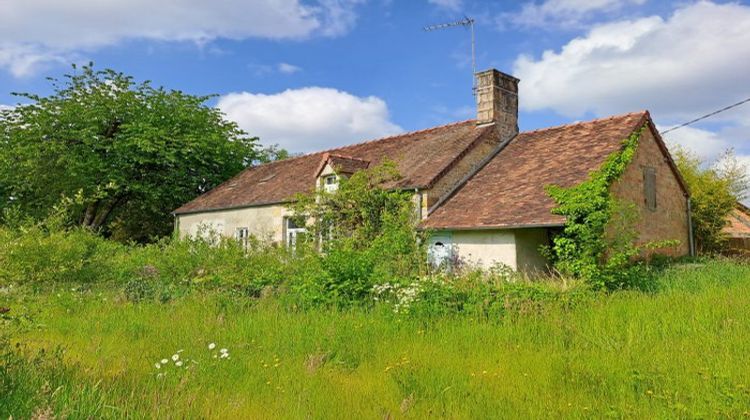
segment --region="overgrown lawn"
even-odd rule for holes
[[[361,417],[566,417],[742,416],[750,406],[750,267],[725,260],[674,266],[662,275],[658,292],[593,293],[566,304],[517,304],[502,317],[460,314],[437,316],[394,314],[390,307],[295,310],[273,298],[256,300],[217,291],[194,292],[166,303],[151,301],[132,303],[122,298],[122,292],[94,288],[81,290],[20,287],[2,289],[0,306],[11,307],[2,324],[9,338],[0,370],[0,417],[24,418],[36,413],[54,413],[72,418],[93,417],[342,418]],[[228,349],[228,358],[212,357],[222,348]],[[179,351],[181,368],[169,358]],[[155,367],[163,358],[170,359],[164,367]]]

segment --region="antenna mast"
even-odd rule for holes
[[[457,21],[427,26],[422,29],[427,32],[445,29],[458,26],[467,27],[470,29],[471,35],[471,47],[472,69],[472,91],[475,96],[476,94],[476,76],[475,78],[476,70],[475,45],[475,38],[474,27],[475,19],[465,16],[464,19]]]

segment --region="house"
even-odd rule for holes
[[[615,197],[634,204],[636,215],[633,225],[640,243],[662,240],[678,240],[680,245],[660,251],[673,255],[690,253],[692,242],[689,215],[688,191],[648,113],[644,111],[527,132],[518,133],[518,79],[492,69],[477,74],[477,115],[475,119],[393,136],[248,168],[236,176],[176,210],[176,227],[181,235],[195,235],[204,226],[228,236],[246,237],[250,235],[291,246],[304,229],[294,223],[285,207],[295,194],[322,188],[335,189],[339,178],[387,160],[394,161],[403,178],[388,187],[412,192],[420,227],[430,231],[429,247],[432,258],[439,260],[456,255],[463,260],[484,267],[500,263],[519,270],[543,269],[547,263],[539,249],[564,225],[565,219],[551,212],[555,205],[544,189],[548,185],[571,186],[585,181],[589,173],[599,168],[608,156],[622,148],[623,140],[645,125],[633,160],[620,179],[611,187]]]
[[[727,224],[722,231],[726,236],[728,240],[728,249],[730,253],[746,253],[750,252],[750,208],[738,202],[736,206],[732,211],[727,218]]]

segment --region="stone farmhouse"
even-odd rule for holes
[[[231,179],[175,210],[176,228],[182,236],[198,234],[202,227],[243,240],[251,236],[293,247],[297,237],[305,229],[294,224],[285,206],[296,194],[319,188],[335,189],[340,178],[387,160],[394,161],[403,178],[389,188],[411,191],[420,228],[429,230],[429,253],[437,262],[456,255],[463,260],[487,268],[498,263],[523,271],[545,269],[547,262],[538,250],[565,224],[565,219],[551,212],[555,205],[545,190],[546,185],[572,186],[585,181],[589,173],[601,167],[608,156],[622,148],[624,140],[645,125],[634,158],[619,180],[611,186],[616,199],[634,204],[637,213],[633,227],[640,243],[677,239],[679,245],[658,251],[675,256],[687,254],[693,250],[688,191],[648,112],[644,111],[518,133],[518,79],[492,69],[477,74],[477,115],[475,119],[388,137],[247,168]]]

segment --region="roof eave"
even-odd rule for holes
[[[430,227],[419,227],[419,230],[426,231],[432,230],[437,231],[444,231],[448,230],[455,231],[502,230],[524,229],[533,228],[556,228],[565,227],[564,223],[533,223],[529,224],[519,224],[493,225],[471,226],[452,226]]]

